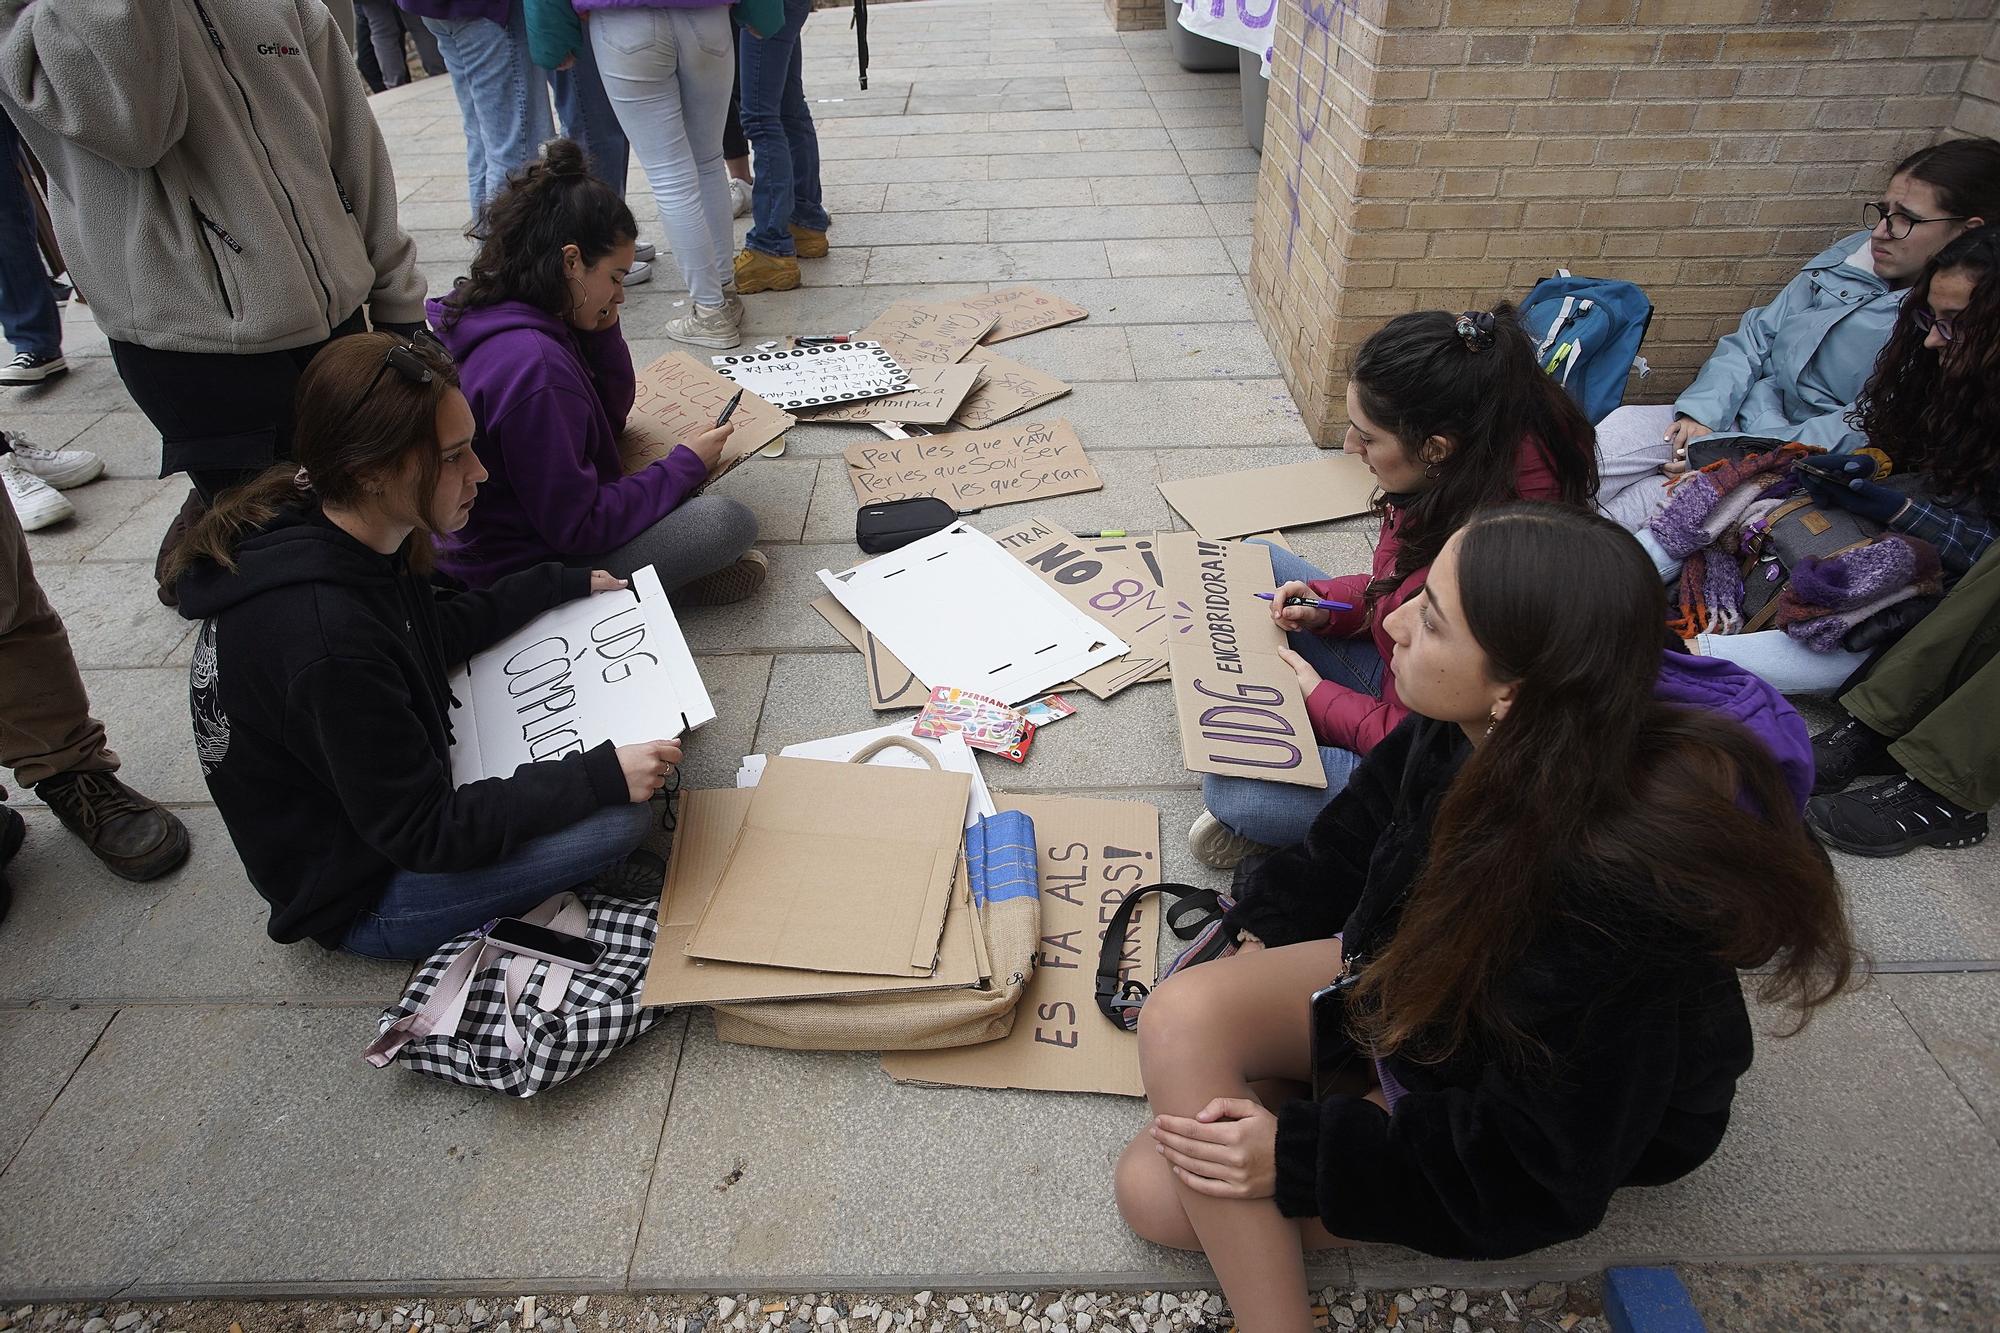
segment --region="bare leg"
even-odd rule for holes
[[[727,174],[735,179],[750,183],[753,179],[751,172],[751,159],[747,154],[739,157],[725,158],[725,165]]]
[[[1252,1098],[1260,1081],[1278,1079],[1301,1083],[1310,1077],[1309,995],[1339,972],[1339,944],[1331,940],[1241,954],[1178,973],[1148,998],[1139,1029],[1142,1075],[1155,1112],[1192,1118],[1213,1098]],[[1310,1333],[1312,1326],[1302,1247],[1336,1243],[1316,1224],[1307,1230],[1279,1213],[1272,1201],[1219,1199],[1185,1188],[1166,1169],[1144,1134],[1122,1156],[1118,1172],[1119,1205],[1136,1231],[1157,1243],[1187,1247],[1191,1239],[1205,1252],[1244,1333]]]

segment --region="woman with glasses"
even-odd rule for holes
[[[1723,338],[1694,381],[1672,405],[1634,405],[1614,411],[1597,428],[1601,480],[1598,507],[1629,530],[1638,531],[1661,505],[1668,476],[1684,469],[1688,442],[1712,434],[1769,436],[1847,451],[1862,440],[1848,415],[1892,327],[1905,294],[1930,259],[1959,234],[2000,217],[2000,143],[1984,137],[1943,142],[1913,153],[1896,166],[1881,198],[1862,207],[1865,231],[1848,235],[1808,263],[1770,304],[1747,312],[1737,331]]]
[[[448,358],[433,345],[374,332],[337,340],[311,362],[300,382],[295,459],[222,496],[169,558],[183,616],[202,621],[191,668],[191,716],[204,778],[252,882],[271,907],[268,932],[279,943],[311,939],[325,947],[383,959],[422,959],[445,941],[492,918],[515,914],[626,860],[650,826],[649,800],[681,758],[676,740],[596,747],[524,765],[510,775],[453,786],[449,671],[553,606],[625,583],[604,571],[544,564],[466,594],[435,587],[428,576],[431,537],[463,526],[485,472],[472,448],[474,421]]]

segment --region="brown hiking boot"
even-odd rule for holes
[[[759,551],[752,548],[731,565],[713,573],[700,577],[677,589],[671,594],[671,601],[689,607],[727,605],[746,599],[762,588],[768,574],[768,559]]]
[[[150,881],[178,867],[188,856],[190,844],[186,827],[170,812],[117,779],[111,772],[88,771],[61,774],[35,785],[33,789],[57,817],[113,873],[132,881]]]
[[[734,259],[735,287],[740,294],[791,290],[800,286],[801,276],[797,260],[793,257],[772,255],[746,247]]]
[[[826,231],[809,229],[793,225],[788,228],[794,243],[796,255],[800,258],[814,258],[825,257],[830,250]]]

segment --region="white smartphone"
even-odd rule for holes
[[[598,965],[606,951],[605,944],[586,937],[528,923],[518,918],[502,918],[494,922],[487,931],[487,938],[497,946],[515,953],[569,966],[578,971],[591,971]]]

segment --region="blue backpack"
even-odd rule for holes
[[[1621,404],[1629,375],[1636,364],[1642,379],[1650,369],[1638,354],[1654,308],[1642,289],[1627,281],[1574,276],[1566,269],[1558,269],[1555,275],[1539,282],[1524,300],[1518,320],[1535,344],[1539,364],[1563,385],[1594,426]]]

